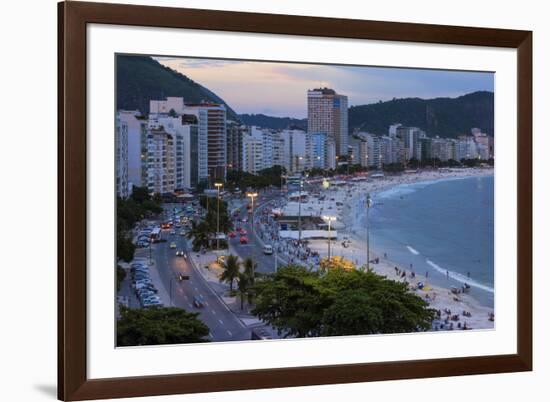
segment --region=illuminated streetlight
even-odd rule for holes
[[[302,191],[304,183],[303,179],[300,180],[299,195],[299,207],[298,224],[299,236],[298,241],[300,245],[301,243],[302,232],[301,217],[301,205]]]
[[[252,230],[254,230],[254,199],[259,195],[255,192],[250,192],[246,194],[248,195],[247,196],[251,198],[251,204],[252,222]]]
[[[216,248],[219,249],[219,234],[220,230],[219,226],[220,210],[220,189],[223,185],[223,183],[216,183],[214,184],[217,189],[217,226],[216,241],[217,245]]]
[[[334,216],[323,216],[323,219],[328,222],[328,259],[330,263],[331,253],[331,247],[330,249],[331,241],[331,222],[336,221],[336,217]]]
[[[370,229],[369,216],[369,212],[372,205],[372,201],[371,197],[369,192],[369,194],[367,194],[366,202],[367,212],[366,216],[367,236],[367,270],[369,269],[370,259],[370,252],[369,233]]]

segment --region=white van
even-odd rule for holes
[[[264,245],[263,249],[263,253],[267,255],[269,255],[273,254],[273,247],[270,245]]]

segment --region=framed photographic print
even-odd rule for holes
[[[80,2],[59,2],[59,400],[76,400],[522,371],[532,369],[532,32],[522,31]]]

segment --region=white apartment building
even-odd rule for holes
[[[447,139],[443,138],[432,138],[431,143],[431,157],[443,161],[448,161],[449,159],[453,159],[453,143]]]
[[[197,120],[195,116],[182,116],[174,117],[164,116],[149,119],[149,128],[160,130],[162,129],[173,136],[174,140],[173,154],[175,178],[174,189],[178,190],[195,188],[199,181],[198,168],[199,164],[198,151],[198,131]]]
[[[308,110],[308,133],[318,133],[322,132],[326,133],[328,137],[334,141],[336,146],[336,154],[339,156],[347,155],[348,145],[348,100],[347,96],[336,93],[333,89],[325,88],[318,88],[320,89],[308,90],[307,94]]]
[[[327,139],[327,156],[326,165],[327,169],[332,169],[332,170],[336,169],[336,146],[334,141],[330,139]]]
[[[162,194],[167,193],[172,193],[176,190],[175,153],[176,142],[173,134],[170,134],[162,128],[148,128],[146,144],[147,154],[146,163],[146,184],[149,192]]]
[[[365,134],[364,137],[367,143],[367,159],[368,167],[372,168],[381,169],[384,163],[384,159],[382,154],[381,141],[381,137],[371,134]]]
[[[128,126],[126,122],[122,122],[119,115],[117,113],[115,128],[115,141],[116,163],[116,191],[117,197],[126,198],[129,196],[128,172]]]
[[[253,174],[256,174],[264,168],[264,150],[263,137],[259,131],[246,133],[243,138],[242,145],[242,156],[243,171]]]
[[[136,110],[130,111],[121,110],[117,112],[117,120],[127,128],[127,139],[128,181],[128,185],[130,189],[134,186],[140,187],[145,185],[145,167],[143,161],[145,157],[144,153],[147,131],[147,120],[143,118],[140,112]]]
[[[413,159],[421,160],[421,144],[420,139],[427,137],[423,131],[416,127],[406,127],[400,126],[395,128],[396,136],[397,138],[401,138],[403,142],[405,151],[405,156],[407,160]]]
[[[299,173],[312,167],[312,138],[310,134],[300,130],[292,130],[289,129],[280,131],[279,135],[283,142],[283,165],[286,169],[288,173]]]

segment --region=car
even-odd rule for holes
[[[247,231],[243,228],[242,227],[239,231],[240,234],[242,235],[246,235],[247,233]]]
[[[243,244],[247,244],[248,242],[248,238],[245,236],[241,236],[240,239],[240,243]]]
[[[170,235],[176,235],[176,231],[174,230],[172,230],[168,233],[170,233]]]
[[[248,217],[247,219],[246,217],[242,219],[243,224],[244,223],[247,223],[248,221]]]
[[[193,304],[196,308],[200,308],[204,307],[204,303],[203,299],[199,296],[194,296],[193,299]]]
[[[267,255],[272,255],[273,253],[273,247],[270,245],[265,244],[263,248],[263,253]]]
[[[228,236],[231,238],[235,238],[236,237],[236,233],[234,231],[230,231],[232,232],[229,232]]]
[[[182,256],[183,258],[184,254],[183,250],[177,250],[176,252],[176,256]]]
[[[186,232],[183,230],[181,231],[180,232],[180,236],[186,236]]]
[[[177,247],[176,242],[171,242],[169,246],[171,250],[172,249],[175,249]]]

